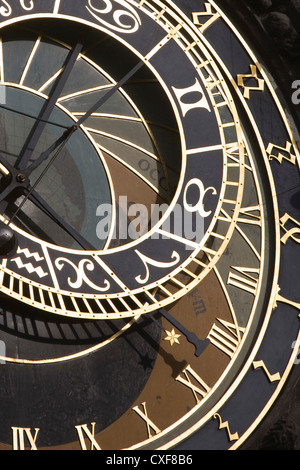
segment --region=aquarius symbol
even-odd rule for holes
[[[20,256],[18,257],[11,260],[11,261],[16,263],[19,269],[26,269],[30,274],[35,273],[41,278],[42,278],[48,275],[48,273],[43,270],[41,266],[35,267],[34,267],[32,263],[28,263],[24,264]],[[34,258],[36,262],[39,262],[44,260],[44,258],[40,256],[37,252],[33,253],[32,253],[26,248],[27,249],[22,249],[18,246],[17,254],[23,254],[27,259],[30,258]]]
[[[25,254],[23,255],[27,258],[34,258],[36,262],[38,262],[44,260],[44,258],[40,256],[37,252],[33,253],[30,252],[28,248],[22,249],[19,247],[18,246],[17,254]]]

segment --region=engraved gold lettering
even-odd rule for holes
[[[238,222],[248,224],[254,225],[261,226],[261,221],[260,206],[258,205],[254,205],[256,206],[251,206],[243,208],[241,208],[238,219]]]
[[[39,428],[35,428],[35,433],[33,437],[32,432],[33,431],[29,428],[24,428],[12,427],[13,435],[13,450],[25,450],[25,435],[31,447],[29,448],[32,450],[37,450],[36,443],[37,437],[40,430]]]
[[[196,404],[200,402],[199,396],[200,394],[201,399],[205,397],[210,390],[210,388],[199,376],[192,368],[189,364],[176,378],[176,380],[191,389],[193,393],[196,400]],[[197,383],[197,385],[194,385],[191,380],[190,375]],[[182,376],[183,374],[185,377],[184,379]]]
[[[266,150],[269,160],[277,159],[276,160],[280,163],[278,164],[282,164],[283,160],[285,160],[294,165],[296,164],[296,157],[292,151],[293,147],[292,143],[288,142],[286,142],[286,147],[281,147],[277,145],[270,143],[269,144]]]
[[[155,434],[159,434],[161,432],[159,428],[149,419],[146,406],[146,402],[144,402],[140,405],[143,407],[143,411],[137,406],[133,407],[132,410],[136,412],[145,422],[147,426],[147,428],[148,438],[149,438],[153,437],[152,432],[153,430]]]
[[[285,231],[285,235],[282,236],[281,241],[284,245],[285,245],[290,238],[295,242],[299,244],[300,244],[300,222],[299,222],[288,214],[287,213],[282,217],[280,219],[280,224],[281,228]],[[299,238],[295,236],[299,234]]]
[[[277,294],[275,298],[273,307],[274,309],[277,308],[277,302],[285,303],[285,304],[289,305],[294,308],[300,311],[300,303],[287,299],[279,294],[280,290],[280,288],[281,287],[277,286]],[[298,316],[300,317],[300,313]]]
[[[92,431],[90,431],[87,425],[87,424],[76,426],[75,427],[77,431],[79,438],[82,450],[88,450],[86,444],[85,437],[84,439],[84,434],[89,440],[91,444],[91,446],[90,450],[101,450],[101,449],[94,436],[95,434],[95,422],[93,422],[92,424],[91,422]]]
[[[244,89],[243,95],[245,99],[250,99],[250,92],[253,91],[263,91],[264,89],[264,83],[265,83],[263,79],[258,78],[257,73],[257,67],[254,65],[250,65],[251,74],[241,74],[237,75],[237,84]],[[248,86],[245,84],[248,79],[254,79],[258,82],[256,86]]]
[[[230,430],[228,421],[223,422],[221,416],[217,413],[215,414],[214,415],[214,419],[217,419],[218,417],[219,423],[219,430],[224,429],[226,429],[228,434],[229,440],[231,441],[238,440],[239,438],[239,436],[237,432],[233,434],[232,434]]]
[[[205,2],[204,5],[206,10],[203,12],[194,12],[192,15],[193,23],[197,26],[199,26],[199,31],[202,33],[216,21],[221,16],[218,12],[214,12],[212,11],[212,7],[210,3]],[[204,17],[209,17],[206,21],[202,22]]]
[[[258,285],[258,278],[253,276],[254,275],[259,276],[260,271],[259,268],[237,267],[231,267],[241,274],[236,274],[232,272],[229,272],[227,284],[238,288],[243,290],[251,294],[255,295],[257,291]]]
[[[217,319],[226,329],[221,328],[216,324],[214,323],[207,337],[213,345],[223,352],[231,358],[233,357],[241,340],[241,334],[244,334],[245,328],[230,323],[224,320]]]
[[[262,368],[267,376],[270,382],[279,381],[281,377],[278,371],[276,374],[271,374],[267,368],[263,360],[259,361],[254,361],[253,364],[254,369],[256,370],[260,368]]]

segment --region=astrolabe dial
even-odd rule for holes
[[[1,448],[110,450],[213,449],[236,448],[247,438],[280,390],[291,361],[291,344],[298,336],[297,304],[295,283],[286,281],[295,257],[299,228],[290,197],[300,181],[295,166],[300,155],[283,107],[267,73],[245,39],[214,1],[128,0],[57,0],[48,2],[9,2],[1,8],[0,113],[0,208],[1,216],[0,249],[0,302],[1,360],[4,364],[0,386],[0,436]]]
[[[2,133],[3,185],[2,200],[9,198],[9,203],[1,202],[10,222],[18,214],[19,226],[29,233],[61,246],[76,248],[102,248],[108,245],[112,237],[115,220],[116,191],[131,201],[134,195],[113,183],[107,166],[100,151],[106,151],[106,157],[119,162],[148,187],[148,192],[161,193],[165,187],[164,198],[169,197],[166,179],[151,132],[140,112],[123,90],[119,90],[108,105],[104,106],[101,113],[93,113],[86,123],[86,127],[71,138],[67,132],[92,103],[113,87],[115,81],[91,61],[78,53],[83,47],[74,51],[59,43],[26,30],[11,39],[9,31],[2,37],[3,61],[3,77],[1,89],[3,99],[2,108]],[[111,210],[105,220],[106,230],[100,233],[97,227],[97,214],[103,208]],[[11,174],[9,167],[17,167],[18,173]],[[26,52],[22,58],[16,53],[18,49]],[[20,200],[22,193],[26,193],[26,204]],[[55,223],[48,223],[51,216]],[[62,151],[60,158],[55,156]],[[87,156],[85,162],[81,155]],[[150,176],[145,177],[146,170]],[[51,114],[51,120],[46,120]],[[22,204],[22,210],[17,207]]]
[[[3,30],[2,45],[3,54],[2,87],[5,103],[2,107],[2,131],[4,135],[2,157],[2,219],[17,235],[17,252],[2,261],[2,291],[24,302],[53,313],[90,319],[128,318],[164,307],[187,293],[207,274],[225,249],[233,231],[244,187],[244,148],[242,131],[226,85],[214,63],[204,70],[195,64],[211,58],[207,49],[196,54],[186,49],[187,34],[194,34],[165,19],[155,24],[152,42],[145,55],[110,35],[102,34],[103,40],[100,47],[94,47],[94,31],[86,33],[86,42],[72,46],[73,36],[51,38],[53,25],[44,21],[44,34],[36,33],[34,21],[15,32],[15,26]],[[231,212],[233,206],[234,211],[219,231],[221,212]],[[179,64],[187,69],[184,79],[179,73]],[[174,81],[170,86],[170,63],[173,67]],[[21,49],[27,52],[21,56],[15,52]],[[171,56],[167,62],[163,59],[165,53]]]

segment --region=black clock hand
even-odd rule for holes
[[[29,188],[28,187],[28,192],[24,199],[16,211],[12,216],[10,219],[10,224],[22,208],[27,200],[35,190],[38,185],[48,170],[49,168],[58,156],[59,155],[61,150],[67,141],[68,141],[72,134],[73,128],[70,128],[69,130],[65,132],[61,138],[58,140],[61,140],[61,145],[48,163],[47,165],[42,172],[35,182],[34,185]],[[20,176],[24,176],[25,180],[29,181],[28,178],[27,172],[25,170],[24,175],[22,174],[18,175]],[[54,148],[57,146],[53,143]]]
[[[60,137],[47,149],[33,162],[26,168],[25,168],[23,172],[26,177],[29,177],[32,172],[38,167],[40,166],[40,164],[48,158],[52,152],[58,148],[58,150],[55,155],[55,159],[56,159],[58,155],[65,145],[73,133],[77,130],[77,126],[75,125],[66,130],[61,137]],[[51,159],[52,163],[53,159]]]
[[[0,172],[4,174],[6,178],[10,178],[10,180],[3,190],[0,189],[0,202],[7,198],[14,190],[18,188],[21,190],[30,189],[30,185],[29,176],[32,171],[40,165],[41,161],[45,160],[45,156],[47,153],[47,157],[56,149],[58,145],[61,145],[39,177],[32,189],[34,189],[40,181],[49,167],[58,156],[63,146],[68,140],[71,136],[74,131],[74,128],[70,128],[53,144],[34,162],[26,169],[22,172],[11,165],[10,165],[2,155],[0,155]]]
[[[60,216],[57,213],[36,191],[31,191],[28,198],[39,208],[47,215],[60,227],[74,239],[79,245],[82,249],[90,251],[94,251],[95,247],[89,242]],[[18,210],[14,215],[14,218],[17,214]]]
[[[35,190],[35,186],[31,187],[28,179],[26,178],[22,181],[18,181],[18,176],[23,177],[25,176],[21,174],[18,175],[18,170],[10,167],[12,181],[0,194],[0,202],[9,196],[16,188],[20,191],[13,197],[14,201],[21,193],[27,193],[21,204],[13,214],[8,222],[5,226],[8,230],[10,224],[11,224],[28,199],[47,215],[79,244],[84,250],[95,250],[95,248],[60,216],[49,205]],[[0,155],[0,164],[2,159]]]
[[[40,181],[49,167],[57,157],[68,140],[71,136],[91,115],[95,111],[101,106],[129,80],[133,76],[144,66],[144,62],[140,61],[116,84],[83,115],[76,124],[67,129],[63,135],[58,139],[33,162],[30,166],[26,168],[28,162],[45,126],[47,121],[50,116],[70,74],[79,55],[82,48],[82,44],[78,44],[70,54],[63,72],[51,96],[31,138],[30,142],[27,146],[25,152],[18,162],[19,169],[24,171],[19,176],[27,180],[32,171],[38,167],[42,162],[46,160],[53,151],[59,147],[57,151],[39,177],[34,186],[28,189],[28,193],[16,211],[12,216],[9,223],[11,223],[23,206],[27,200],[33,193],[37,185]],[[7,197],[11,190],[8,186],[3,194]],[[56,214],[55,220],[61,225],[62,220],[60,221]],[[50,208],[45,209],[45,204],[43,204],[44,209],[49,213]]]
[[[188,330],[177,320],[167,311],[164,309],[159,309],[158,312],[178,330],[185,336],[188,341],[189,342],[195,346],[195,354],[198,358],[204,350],[205,350],[209,343],[209,340],[206,339],[204,340],[199,339],[196,334],[191,332]]]
[[[0,255],[6,254],[11,249],[12,243],[15,243],[15,236],[13,239],[13,232],[10,232],[10,225],[27,200],[29,199],[77,242],[82,249],[87,250],[94,250],[95,248],[48,205],[44,200],[34,189],[34,187],[30,187],[30,182],[25,176],[12,166],[0,155],[0,164],[2,165],[1,172],[5,174],[6,177],[10,177],[11,181],[0,194],[0,202],[9,196],[16,189],[20,190],[15,195],[14,199],[21,193],[27,193],[27,195],[24,199],[7,224],[0,223]],[[10,238],[8,241],[8,234],[10,234]]]
[[[29,181],[24,175],[20,173],[20,171],[13,166],[0,154],[0,172],[5,176],[1,182],[1,187],[4,189],[0,189],[0,202],[7,198],[14,190],[21,187],[25,188],[29,185]]]
[[[45,120],[43,118],[39,118],[33,115],[20,111],[17,110],[13,108],[7,107],[9,106],[0,105],[0,109],[14,113],[22,116],[27,117],[33,120],[37,121],[41,121],[52,126],[61,127],[59,128],[67,129],[70,127],[53,121]]]
[[[19,192],[27,193],[22,202],[13,214],[10,219],[7,227],[11,224],[28,199],[29,199],[46,214],[77,242],[82,249],[89,250],[94,250],[95,248],[49,206],[35,190],[41,180],[59,154],[62,148],[71,136],[74,131],[74,128],[69,128],[63,135],[63,136],[51,146],[51,150],[57,147],[57,142],[59,141],[61,145],[51,159],[33,186],[30,186],[30,182],[27,175],[27,171],[21,172],[7,163],[5,159],[0,154],[0,164],[2,164],[2,171],[6,176],[11,178],[10,182],[0,194],[0,202],[6,198],[17,189],[19,190],[15,197],[21,193]],[[30,169],[32,170],[37,166],[35,161]]]
[[[0,154],[0,166],[1,164],[0,170],[5,176],[11,179],[10,183],[8,184],[0,194],[0,202],[7,198],[12,193],[17,189],[18,190],[12,199],[14,200],[22,193],[27,193],[27,194],[18,208],[14,213],[7,224],[5,226],[7,231],[12,222],[26,202],[29,199],[46,214],[53,220],[67,233],[85,250],[94,250],[95,248],[51,208],[35,190],[35,188],[39,182],[40,178],[32,188],[30,185],[29,179],[12,166],[6,162],[6,161]],[[1,234],[0,236],[0,245],[1,243]],[[1,231],[1,223],[0,225],[0,233]]]
[[[195,354],[198,358],[209,344],[209,340],[206,339],[204,340],[199,339],[196,334],[189,331],[176,319],[167,311],[163,308],[161,308],[156,311],[161,315],[179,331],[183,334],[190,343],[194,345],[195,349]],[[149,314],[148,315],[155,321],[153,315]],[[146,300],[146,293],[144,297]],[[148,301],[145,302],[149,305]],[[150,301],[150,296],[149,299]]]
[[[79,126],[85,122],[91,115],[94,112],[99,108],[118,90],[131,78],[145,65],[145,61],[141,60],[115,85],[101,98],[81,117],[77,124]],[[181,25],[176,26],[165,38],[160,44],[160,47],[169,40],[173,37],[175,37],[177,33],[181,27]],[[159,48],[155,48],[144,57],[148,60],[155,55]]]
[[[129,80],[145,63],[141,61],[129,72],[115,85],[91,107],[89,111],[88,111],[80,118],[78,122],[67,130],[62,137],[61,137],[38,157],[31,165],[24,170],[25,176],[29,176],[31,172],[39,166],[43,161],[47,159],[52,152],[62,143],[64,142],[64,136],[68,136],[68,132],[72,133],[76,131],[88,118],[94,112],[101,106]]]
[[[131,78],[146,64],[141,60],[117,83],[103,96],[78,120],[75,126],[71,126],[76,130],[98,109],[110,98]],[[42,156],[38,159],[39,163],[46,159],[53,150],[53,148],[50,148],[44,152]],[[167,38],[167,41],[172,35],[171,33]],[[59,145],[59,141],[57,141],[57,145]],[[30,172],[32,170],[27,170]]]
[[[69,54],[67,58],[65,66],[59,78],[54,87],[54,89],[44,107],[41,115],[34,129],[24,152],[19,158],[17,162],[17,167],[21,170],[25,169],[39,140],[48,120],[52,112],[55,107],[57,101],[61,94],[77,60],[82,49],[82,44],[77,44],[73,50]]]
[[[115,93],[134,75],[144,66],[144,62],[140,61],[137,65],[132,68],[119,82],[115,85],[102,97],[78,120],[77,125],[79,126],[85,122],[91,115],[93,113],[99,108]]]

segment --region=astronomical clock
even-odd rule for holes
[[[2,0],[0,7],[0,448],[4,450],[138,450],[239,449],[256,429],[280,393],[299,351],[299,247],[300,239],[298,135],[279,88],[251,43],[223,11],[221,0]]]

